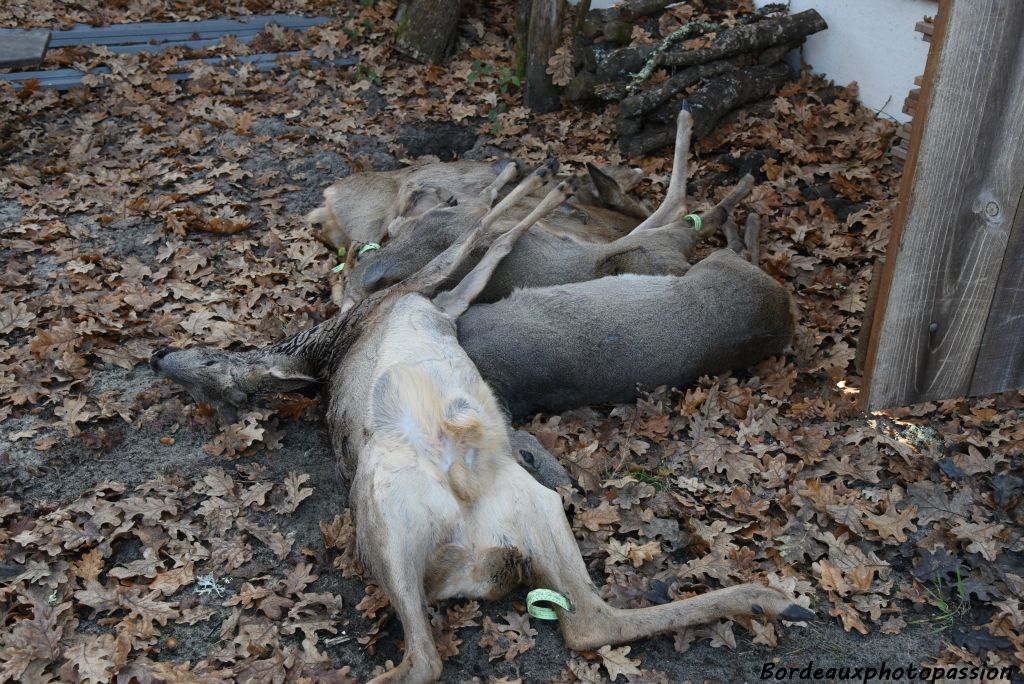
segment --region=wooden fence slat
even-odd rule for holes
[[[21,30],[15,29],[0,41],[0,68],[12,68],[37,65],[42,61],[50,40],[50,32],[43,30]]]
[[[999,392],[1024,387],[1024,197],[1019,202],[1001,271],[997,284],[969,392],[973,395]]]
[[[865,403],[872,409],[968,394],[1011,230],[1024,186],[1024,136],[1019,134],[1024,115],[1024,49],[1019,38],[1024,30],[1024,3],[995,0],[947,0],[940,9],[949,25],[935,30],[938,52],[929,62],[932,80],[919,105],[923,119],[918,150],[907,159],[912,181],[901,186],[901,208],[893,228],[883,288],[881,325],[873,332],[865,385],[868,389]]]
[[[145,43],[129,45],[114,45],[106,46],[110,51],[116,54],[136,54],[146,52],[156,53],[170,48],[183,47],[194,50],[209,48],[220,44],[221,38],[210,39],[192,40],[170,41],[153,44]],[[244,44],[250,42],[255,36],[236,36],[238,42]]]
[[[192,31],[165,32],[158,35],[147,34],[106,36],[98,35],[89,38],[63,39],[55,37],[51,42],[51,48],[69,47],[80,45],[116,45],[158,43],[169,41],[180,41],[196,39],[217,39],[225,35],[246,36],[252,37],[259,34],[263,30],[259,28],[247,28],[226,31],[216,30],[190,32]]]
[[[86,44],[96,37],[119,36],[158,36],[163,33],[171,33],[213,31],[229,32],[237,30],[262,30],[267,24],[275,23],[285,28],[306,28],[331,21],[331,17],[308,17],[282,14],[254,16],[242,19],[220,19],[191,22],[137,22],[98,27],[78,23],[71,29],[53,32],[55,40],[74,40],[79,42],[72,44]]]
[[[48,89],[66,90],[80,85],[85,72],[70,68],[49,70],[0,74],[0,82],[6,81],[18,86],[29,79],[38,79],[40,88]],[[270,53],[226,58],[216,57],[194,60],[181,60],[177,65],[187,70],[192,63],[197,61],[230,68],[237,62],[253,64],[258,71],[268,71],[276,68],[279,57],[290,57],[304,54],[300,50],[282,53]],[[339,57],[325,64],[342,67],[356,65],[359,61],[353,57]],[[174,81],[187,80],[191,75],[190,71],[164,74],[166,79]],[[90,73],[99,74],[110,74],[109,67],[101,67],[94,68]],[[315,66],[324,66],[324,62],[315,60],[310,63]]]
[[[255,35],[263,31],[268,24],[273,23],[289,29],[304,29],[330,22],[332,17],[307,17],[287,15],[253,16],[246,21],[236,20],[211,20],[195,22],[143,22],[100,27],[78,25],[68,30],[51,32],[50,47],[55,48],[77,45],[108,45],[142,43],[164,40],[188,40],[196,36],[202,39],[211,39],[226,35]],[[26,32],[19,29],[0,29],[0,46],[8,44]]]

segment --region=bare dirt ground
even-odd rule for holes
[[[513,156],[533,163],[554,155],[570,170],[588,161],[639,164],[646,176],[640,192],[654,201],[665,188],[671,153],[631,161],[618,157],[611,111],[531,115],[501,68],[512,60],[509,12],[469,4],[455,60],[445,69],[411,65],[391,53],[393,2],[305,5],[339,20],[303,35],[273,30],[261,37],[260,49],[309,48],[321,59],[352,52],[362,60],[359,69],[319,68],[298,59],[271,73],[199,67],[183,85],[164,77],[178,55],[118,57],[83,50],[51,52],[48,64],[110,65],[113,71],[68,94],[0,88],[0,333],[0,519],[0,681],[363,681],[401,657],[401,629],[355,557],[344,482],[337,476],[317,401],[302,397],[276,397],[230,426],[151,374],[145,362],[154,350],[171,345],[261,346],[333,314],[329,293],[335,257],[299,221],[329,182],[356,170],[387,169],[420,155]],[[738,113],[695,147],[691,194],[702,207],[749,169],[758,179],[746,208],[763,216],[763,267],[792,289],[801,313],[793,353],[677,391],[656,388],[637,404],[538,416],[527,425],[568,467],[579,484],[564,502],[597,586],[618,607],[648,605],[747,580],[769,581],[805,597],[821,618],[810,625],[778,625],[740,618],[615,649],[577,654],[565,649],[554,625],[524,618],[523,591],[500,603],[454,602],[435,608],[434,621],[447,681],[759,681],[763,667],[865,667],[952,664],[1006,667],[1018,681],[1024,671],[1021,486],[1024,482],[1023,394],[944,401],[877,415],[859,412],[853,354],[871,263],[884,250],[900,172],[887,153],[894,127],[855,104],[855,92],[804,76],[773,98]],[[0,26],[82,21],[176,20],[237,14],[245,5],[145,3],[101,11],[81,3],[37,3],[0,8]],[[283,10],[267,1],[251,11]]]

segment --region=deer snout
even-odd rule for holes
[[[165,348],[157,351],[151,356],[150,363],[152,370],[156,371],[160,371],[160,360],[167,355],[173,350],[169,348]]]

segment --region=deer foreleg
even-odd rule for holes
[[[727,240],[728,247],[738,254],[742,255],[745,250],[745,244],[739,233],[738,229],[735,223],[730,217],[723,226],[723,232]]]
[[[758,216],[752,212],[747,216],[744,239],[748,261],[755,266],[759,266],[759,237],[760,225]]]

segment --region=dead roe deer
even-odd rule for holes
[[[508,436],[509,423],[497,399],[457,340],[456,321],[485,286],[493,270],[530,226],[564,200],[567,188],[561,183],[529,216],[496,240],[482,223],[400,285],[371,295],[337,319],[328,390],[328,419],[334,449],[351,481],[350,497],[357,528],[357,540],[364,564],[386,593],[403,626],[405,654],[398,666],[376,678],[374,682],[429,682],[439,678],[442,670],[426,608],[427,602],[456,597],[497,599],[519,585],[548,587],[564,595],[569,609],[555,608],[564,639],[572,650],[585,650],[630,641],[731,615],[758,614],[792,620],[810,620],[814,615],[782,591],[757,584],[741,584],[651,608],[617,609],[604,602],[591,580],[557,494],[537,483],[516,461]],[[492,243],[475,267],[451,290],[436,293],[481,241]]]

